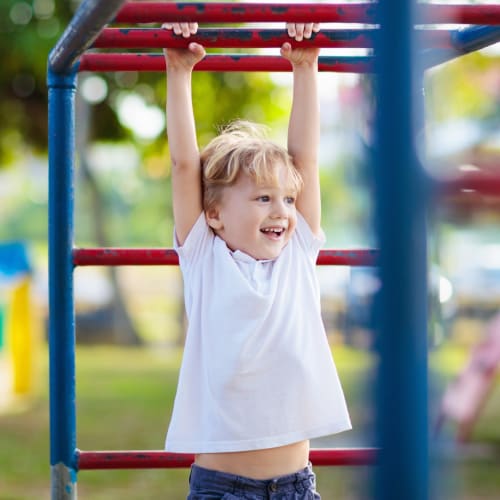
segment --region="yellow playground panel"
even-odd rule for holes
[[[23,243],[0,243],[0,397],[0,407],[7,402],[14,396],[29,395],[33,388],[36,339],[33,302],[31,296],[32,271],[27,250]]]

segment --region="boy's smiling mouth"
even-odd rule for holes
[[[268,237],[269,237],[273,239],[277,239],[281,237],[285,232],[285,228],[276,226],[277,227],[270,227],[262,228],[260,231]]]

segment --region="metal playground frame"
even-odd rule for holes
[[[90,52],[91,48],[140,48],[180,46],[184,40],[157,28],[108,28],[107,24],[158,23],[177,20],[217,23],[308,21],[366,24],[369,28],[325,30],[304,43],[324,47],[372,47],[374,55],[357,57],[320,57],[320,71],[374,72],[378,78],[375,132],[377,146],[372,157],[375,217],[378,250],[325,250],[320,254],[319,265],[378,265],[383,286],[377,302],[378,369],[376,385],[376,448],[311,450],[311,461],[316,465],[374,465],[373,499],[386,500],[423,500],[429,497],[429,463],[427,391],[427,274],[425,209],[431,192],[454,191],[473,185],[478,189],[500,194],[500,180],[468,177],[438,186],[425,175],[416,154],[415,135],[423,120],[422,76],[427,68],[500,41],[500,5],[451,5],[419,4],[414,0],[380,0],[376,3],[310,3],[298,4],[135,2],[120,0],[84,0],[48,59],[49,125],[49,301],[51,471],[52,499],[76,499],[77,472],[88,469],[189,467],[194,457],[157,451],[80,451],[76,442],[75,347],[75,321],[72,273],[77,265],[177,265],[177,257],[171,249],[81,249],[73,248],[75,127],[74,106],[78,71],[164,71],[165,63],[162,53]],[[233,29],[201,29],[194,39],[208,47],[279,47],[284,41],[282,33],[275,30]],[[291,71],[288,62],[277,56],[234,55],[209,55],[194,68],[199,71]],[[441,23],[469,25],[455,30],[437,30],[431,27]]]

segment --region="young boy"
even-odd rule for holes
[[[319,136],[319,111],[317,91],[318,48],[294,49],[286,42],[280,52],[292,64],[294,87],[287,150],[264,138],[255,125],[239,121],[223,131],[200,154],[197,144],[191,97],[192,67],[206,55],[203,46],[191,42],[188,49],[167,49],[167,127],[171,155],[175,241],[185,285],[185,302],[189,325],[174,409],[166,440],[167,451],[196,454],[190,477],[190,500],[227,499],[303,499],[320,498],[315,489],[315,477],[308,460],[310,439],[350,429],[349,417],[320,314],[320,296],[315,271],[316,257],[325,239],[320,226],[320,191],[317,160]],[[287,24],[288,35],[299,40],[320,29],[316,24]],[[183,23],[163,26],[187,37],[195,33],[198,25]]]

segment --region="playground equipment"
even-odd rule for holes
[[[428,499],[427,349],[426,321],[427,309],[425,208],[430,192],[444,193],[463,188],[476,181],[480,190],[482,179],[464,177],[447,184],[435,184],[426,177],[415,155],[415,135],[423,116],[418,90],[425,69],[500,40],[500,5],[421,5],[415,1],[381,0],[377,3],[319,4],[281,4],[137,2],[85,0],[49,56],[48,84],[49,88],[50,246],[50,360],[52,497],[58,499],[76,498],[76,471],[87,469],[178,467],[188,466],[194,457],[156,451],[134,452],[79,451],[76,446],[73,269],[78,265],[177,265],[176,253],[163,249],[73,249],[74,97],[77,71],[165,71],[163,54],[111,53],[87,53],[88,47],[115,48],[161,47],[186,42],[157,28],[139,29],[105,29],[106,23],[160,23],[174,20],[219,23],[310,21],[370,24],[369,30],[331,30],[299,43],[320,46],[374,47],[375,56],[320,58],[320,71],[374,72],[377,76],[376,148],[373,156],[375,221],[379,250],[322,251],[318,264],[378,265],[383,285],[377,305],[378,362],[376,421],[377,449],[311,450],[311,461],[317,465],[375,464],[374,499]],[[194,68],[199,71],[290,71],[290,65],[277,56],[249,56],[209,55]],[[192,39],[209,46],[281,46],[283,34],[254,29],[241,36],[240,30],[202,30]],[[462,29],[434,33],[430,28],[415,31],[414,24],[480,24]],[[485,184],[498,194],[499,178]]]
[[[0,368],[2,372],[0,391],[0,409],[3,401],[8,404],[10,397],[29,394],[32,388],[33,378],[34,347],[35,343],[33,309],[30,295],[31,281],[31,266],[25,244],[18,242],[0,244]]]
[[[457,440],[463,442],[469,439],[480,412],[486,403],[488,397],[493,389],[496,375],[500,364],[500,314],[496,314],[487,324],[485,337],[472,349],[468,362],[457,377],[450,383],[445,392],[441,406],[436,428],[437,432],[447,419],[453,420],[457,425]]]

